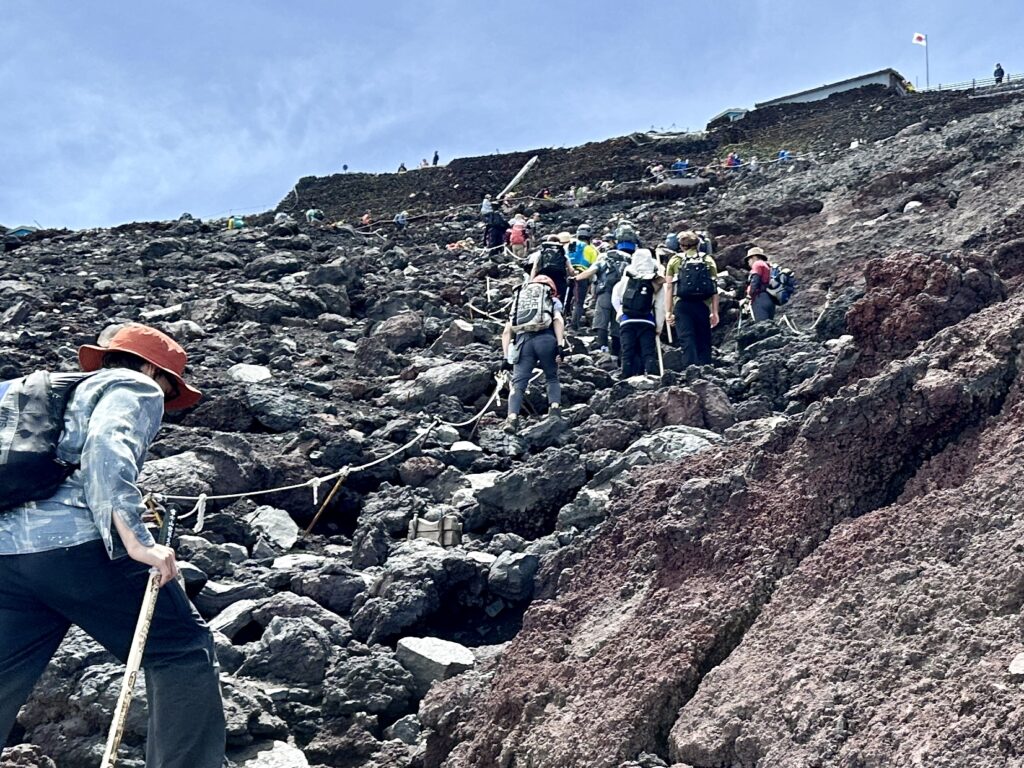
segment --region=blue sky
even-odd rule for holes
[[[322,0],[252,0],[233,4],[193,0],[56,2],[52,0],[0,0],[0,134],[3,146],[0,223],[81,228],[174,218],[186,210],[203,218],[272,207],[301,176],[337,173],[345,162],[352,171],[393,171],[402,160],[411,167],[438,149],[444,162],[452,157],[584,143],[652,127],[699,128],[724,107],[741,106],[891,65],[924,85],[924,50],[910,43],[914,31],[929,34],[932,84],[989,76],[997,59],[1010,73],[1024,72],[1024,61],[1014,61],[1024,26],[1008,0],[963,0],[720,0],[716,3],[691,0],[522,0],[502,3],[473,0],[379,0],[370,4]]]

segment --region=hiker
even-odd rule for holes
[[[527,251],[527,222],[522,213],[516,213],[508,223],[509,228],[507,233],[506,240],[512,251],[515,258],[519,260],[525,259]]]
[[[712,363],[711,331],[719,323],[719,299],[717,287],[717,267],[710,254],[701,253],[698,249],[699,239],[694,231],[683,231],[676,236],[681,251],[670,259],[666,271],[666,278],[671,288],[663,293],[667,324],[675,328],[678,345],[683,353],[684,365],[707,365]]]
[[[485,194],[480,207],[480,212],[482,215],[490,213],[493,211],[493,206],[490,194]]]
[[[397,232],[401,232],[406,228],[408,221],[408,212],[403,210],[396,214],[393,221]]]
[[[617,243],[618,248],[611,248],[600,254],[594,264],[582,272],[576,274],[575,279],[577,283],[594,277],[595,304],[591,327],[595,331],[597,348],[602,352],[619,356],[620,331],[612,303],[612,292],[622,277],[631,255],[636,248],[632,242]]]
[[[993,75],[995,80],[995,84],[998,85],[1002,83],[1005,75],[1005,73],[1000,63],[996,63]]]
[[[501,249],[504,245],[505,235],[507,227],[507,223],[502,212],[491,209],[483,215],[484,231],[484,247],[490,250]]]
[[[509,397],[506,428],[515,430],[526,390],[535,366],[539,365],[544,372],[549,406],[548,415],[560,416],[560,386],[558,378],[558,365],[563,354],[564,339],[564,320],[554,281],[546,275],[537,275],[518,291],[513,301],[509,320],[505,324],[502,335],[503,369],[513,371],[512,391]]]
[[[597,260],[597,250],[589,243],[592,236],[591,228],[586,225],[581,225],[577,228],[575,239],[568,245],[568,254],[570,263],[576,275],[587,269]],[[590,285],[590,278],[580,281],[573,280],[569,285],[568,293],[569,301],[566,307],[566,314],[571,316],[571,326],[574,331],[579,329],[583,315],[585,301]]]
[[[311,208],[305,211],[305,216],[308,224],[317,226],[323,223],[324,219],[324,212],[317,208]]]
[[[657,323],[655,313],[656,301],[664,280],[650,249],[637,249],[631,256],[629,265],[612,291],[611,300],[619,325],[621,352],[621,368],[623,377],[628,378],[637,375],[658,373],[656,338]]]
[[[541,219],[541,214],[535,211],[526,222],[526,231],[528,243],[528,248],[532,249],[539,243]]]
[[[372,223],[372,219],[370,211],[368,210],[363,215],[360,220],[362,227],[369,227]]]
[[[563,232],[556,235],[549,235],[545,237],[531,272],[531,278],[541,275],[549,276],[556,285],[557,295],[560,301],[565,303],[569,276],[575,274],[566,251],[566,246],[572,238],[568,232]]]
[[[117,330],[106,347],[84,345],[78,353],[81,370],[95,373],[81,381],[70,395],[56,456],[78,467],[48,497],[0,513],[0,741],[6,740],[18,712],[73,623],[125,663],[152,570],[158,571],[161,585],[143,658],[149,714],[147,765],[163,768],[221,768],[225,752],[225,723],[212,635],[176,579],[178,568],[172,548],[157,544],[141,518],[146,508],[136,482],[148,450],[160,426],[164,412],[187,408],[199,401],[201,393],[182,379],[187,353],[171,338],[148,326],[132,324]]]
[[[754,321],[773,320],[776,312],[776,305],[768,291],[770,282],[771,270],[763,249],[759,247],[753,247],[748,250],[744,260],[749,270],[748,282],[745,294],[750,301]]]
[[[406,173],[407,171],[406,165],[402,162],[401,162],[399,168],[398,166],[397,172],[400,174]]]
[[[786,149],[781,149],[778,154],[777,162],[780,164],[784,164],[790,162],[792,158],[790,151]]]
[[[684,160],[678,157],[670,167],[673,176],[677,178],[683,178],[688,170],[688,160]]]
[[[438,165],[439,159],[439,153],[436,149],[435,151],[432,158],[432,166],[436,167]]]

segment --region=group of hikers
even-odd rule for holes
[[[542,236],[529,253],[527,247],[535,237],[538,218],[516,214],[511,221],[504,221],[508,243],[516,230],[522,231],[507,251],[524,269],[524,284],[515,289],[502,335],[503,367],[512,375],[512,393],[509,399],[506,426],[511,431],[516,429],[526,389],[537,366],[544,373],[550,415],[560,415],[559,365],[568,353],[566,329],[580,330],[588,302],[592,307],[593,349],[617,359],[622,378],[663,373],[660,349],[662,333],[681,350],[684,366],[712,364],[712,330],[720,323],[718,271],[709,234],[690,230],[669,234],[653,250],[643,246],[634,226],[629,220],[620,220],[614,230],[596,238],[589,224],[579,225],[574,236],[567,232]],[[770,264],[763,248],[749,247],[745,257],[748,273],[744,305],[755,322],[774,319],[777,306],[787,302],[796,285],[791,272]],[[500,212],[492,204],[484,215],[485,227],[495,227]]]

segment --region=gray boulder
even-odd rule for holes
[[[491,592],[509,601],[516,602],[529,599],[533,595],[534,580],[539,564],[539,559],[536,555],[523,553],[504,552],[491,564],[488,574],[488,586]]]
[[[448,679],[473,668],[476,662],[474,655],[468,648],[456,643],[432,637],[409,637],[399,640],[396,650],[396,658],[411,674],[415,683],[415,691],[419,698],[425,696],[433,682]]]
[[[260,533],[265,541],[281,552],[286,552],[292,548],[298,539],[299,527],[286,511],[266,505],[261,505],[245,518],[252,528]]]
[[[237,675],[272,679],[295,684],[313,684],[322,681],[331,659],[331,640],[329,632],[310,618],[273,617],[262,636],[238,671]]]

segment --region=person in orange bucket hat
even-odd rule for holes
[[[165,412],[195,406],[202,393],[184,380],[186,351],[166,334],[145,325],[131,324],[119,328],[106,343],[81,346],[78,361],[87,375],[75,384],[66,407],[56,457],[71,473],[49,496],[0,511],[0,741],[7,738],[19,710],[73,623],[124,662],[127,658],[152,570],[159,573],[160,587],[143,657],[150,719],[146,749],[147,765],[169,768],[222,768],[225,746],[225,722],[212,634],[175,578],[178,572],[174,550],[157,542],[142,521],[146,508],[136,481]]]

